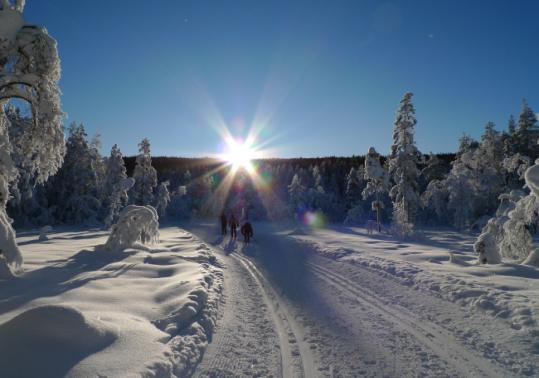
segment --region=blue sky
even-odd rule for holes
[[[416,141],[422,151],[446,152],[456,150],[458,136],[465,132],[479,138],[486,121],[493,120],[499,129],[505,128],[509,114],[519,114],[521,98],[527,98],[532,108],[539,112],[539,2],[535,1],[261,1],[232,1],[120,0],[116,1],[28,0],[25,15],[27,21],[44,25],[58,41],[63,73],[61,82],[63,109],[68,115],[66,122],[83,122],[91,135],[102,134],[104,154],[117,142],[125,154],[134,154],[141,138],[151,139],[153,155],[202,156],[218,152],[220,137],[215,128],[216,120],[222,119],[235,135],[243,135],[253,122],[265,122],[263,138],[271,139],[272,155],[283,157],[365,154],[371,144],[383,153],[388,153],[395,110],[403,93],[412,90],[417,113]]]

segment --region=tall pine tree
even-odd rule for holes
[[[157,175],[156,170],[152,166],[150,143],[148,139],[144,138],[139,144],[139,153],[136,159],[136,165],[133,173],[133,177],[135,180],[135,184],[132,189],[130,197],[135,205],[152,205],[154,202],[154,190],[157,185]]]
[[[402,237],[405,237],[413,232],[413,224],[415,215],[419,205],[418,184],[418,178],[419,174],[418,165],[421,156],[415,144],[414,138],[415,126],[417,122],[415,116],[415,110],[411,100],[413,95],[409,92],[403,96],[399,106],[394,124],[393,135],[393,142],[389,159],[389,169],[390,175],[394,184],[390,191],[390,195],[393,201],[393,223],[395,233]]]

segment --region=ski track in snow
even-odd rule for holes
[[[201,377],[256,376],[313,377],[392,376],[449,377],[505,377],[527,373],[508,363],[512,353],[490,341],[490,333],[498,325],[468,314],[463,308],[406,285],[367,268],[333,260],[318,255],[302,244],[283,235],[257,234],[255,245],[243,247],[239,241],[233,246],[220,239],[211,243],[209,239],[215,236],[215,229],[209,225],[198,225],[191,231],[222,253],[226,264],[224,312],[212,340],[195,375]],[[457,331],[456,325],[469,323],[470,327]]]

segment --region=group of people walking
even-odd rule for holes
[[[233,213],[230,214],[230,217],[227,217],[224,211],[220,214],[221,232],[223,237],[227,235],[229,228],[230,230],[231,239],[237,239],[237,229],[239,226],[239,222]],[[249,221],[245,221],[243,225],[241,226],[240,231],[244,238],[244,243],[249,244],[254,234],[252,225]]]

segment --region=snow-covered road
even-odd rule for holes
[[[519,373],[503,362],[504,353],[482,338],[497,334],[498,323],[474,315],[462,307],[361,265],[353,265],[323,257],[313,252],[310,246],[268,226],[258,227],[255,243],[246,248],[240,243],[230,243],[228,239],[217,238],[215,226],[199,224],[188,229],[217,250],[226,265],[223,314],[217,325],[213,340],[206,352],[196,374],[201,377],[213,376],[347,376],[465,376],[506,377]]]

